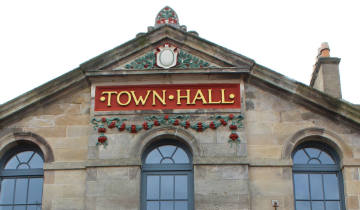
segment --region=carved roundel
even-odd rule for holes
[[[177,63],[177,56],[178,54],[177,49],[176,47],[171,45],[172,44],[165,44],[157,48],[156,57],[156,65],[163,68],[170,68],[176,65]]]

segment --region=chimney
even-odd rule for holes
[[[327,94],[337,98],[342,98],[341,92],[341,88],[339,72],[339,68],[340,58],[334,57],[330,57],[330,49],[328,43],[324,42],[318,50],[318,53],[314,67],[310,84],[310,86]]]

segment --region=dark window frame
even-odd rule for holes
[[[314,141],[309,141],[303,143],[296,147],[292,153],[292,160],[294,157],[295,153],[303,149],[308,148],[315,148],[320,150],[320,151],[328,153],[332,157],[336,164],[293,164],[292,169],[293,188],[294,202],[294,209],[296,209],[296,201],[310,201],[310,209],[314,210],[311,206],[311,201],[328,201],[325,199],[321,200],[313,199],[309,196],[309,200],[300,199],[296,199],[295,190],[295,180],[294,178],[295,174],[335,174],[338,178],[339,199],[336,201],[340,201],[340,210],[346,210],[345,203],[344,186],[344,182],[341,168],[340,167],[340,158],[336,151],[331,147],[325,143]],[[324,185],[322,182],[323,188],[324,190]],[[309,189],[310,192],[310,187]],[[310,182],[309,185],[310,186]]]
[[[44,172],[43,168],[29,169],[5,169],[6,164],[16,155],[22,152],[31,151],[38,154],[42,159],[44,162],[44,156],[41,150],[36,146],[31,143],[22,143],[10,149],[1,157],[0,162],[0,188],[2,183],[3,179],[16,179],[20,178],[21,179],[26,178],[30,179],[27,182],[27,189],[29,192],[29,183],[31,178],[40,178],[44,179]],[[12,206],[24,205],[25,206],[33,206],[38,205],[42,206],[42,202],[39,204],[14,204],[16,203],[9,204]],[[8,204],[0,204],[0,208],[2,206],[8,206],[10,205]],[[43,188],[43,183],[41,187]],[[40,195],[43,196],[43,193]]]
[[[185,175],[188,177],[188,181],[187,185],[188,193],[187,197],[188,207],[189,210],[194,210],[194,181],[193,166],[193,162],[192,155],[188,147],[182,143],[174,139],[163,139],[152,144],[144,151],[142,156],[141,179],[141,191],[140,195],[141,199],[140,200],[141,210],[146,210],[146,204],[147,198],[146,200],[147,186],[147,176],[152,175],[164,176],[169,175]],[[170,145],[174,146],[179,147],[184,150],[187,155],[189,159],[189,163],[187,164],[145,164],[145,160],[148,154],[155,149],[161,146],[165,146],[166,145]]]

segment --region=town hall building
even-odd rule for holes
[[[322,43],[309,85],[302,84],[263,66],[249,58],[201,38],[196,31],[187,31],[186,26],[180,25],[178,15],[169,7],[164,7],[156,16],[155,25],[148,28],[148,33],[140,33],[133,39],[82,64],[77,68],[0,106],[0,210],[240,210],[360,210],[360,110],[358,106],[342,100],[339,70],[340,58],[331,57],[328,43]]]

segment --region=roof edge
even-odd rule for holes
[[[120,45],[97,56],[87,61],[80,64],[80,68],[85,70],[98,70],[110,65],[117,60],[119,60],[129,56],[163,39],[168,38],[183,44],[186,45],[192,42],[201,42],[200,46],[204,47],[202,49],[198,48],[197,50],[201,52],[205,52],[208,50],[212,49],[214,54],[210,55],[225,62],[228,62],[229,55],[233,55],[235,58],[231,60],[235,61],[233,62],[240,61],[250,66],[252,66],[255,62],[255,61],[243,55],[209,41],[193,34],[180,29],[168,24],[166,24],[154,29]],[[179,33],[183,35],[183,37],[178,37]],[[162,36],[154,37],[160,34]],[[234,63],[232,63],[232,65],[237,65]],[[207,46],[203,44],[207,44]]]
[[[350,103],[341,99],[335,98],[327,94],[313,88],[302,83],[291,79],[283,75],[265,67],[258,64],[255,64],[250,72],[250,77],[257,78],[269,84],[274,87],[284,90],[289,93],[296,97],[298,97],[307,102],[321,107],[332,113],[335,113],[352,122],[360,126],[360,109],[359,109]]]
[[[58,77],[52,80],[29,91],[1,105],[0,106],[0,121],[1,121],[13,114],[25,109],[38,102],[58,92],[79,82],[86,78],[85,74],[84,74],[79,67]]]

